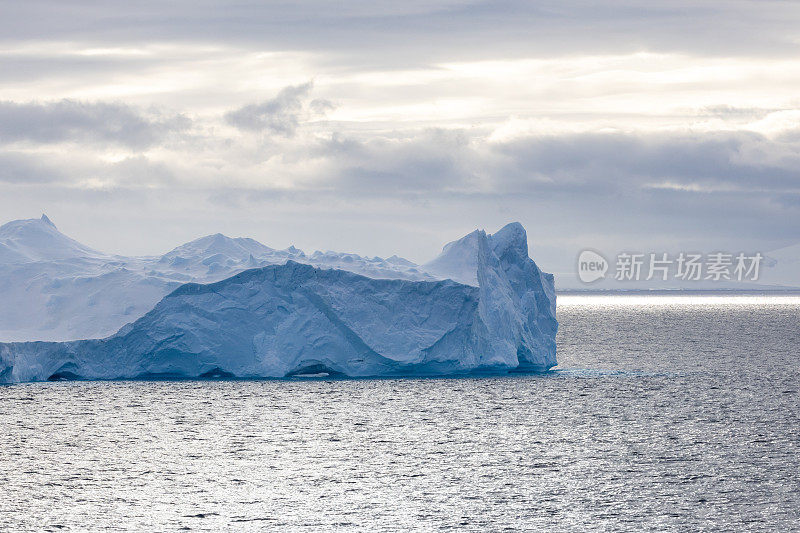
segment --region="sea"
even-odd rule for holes
[[[337,379],[68,382],[0,386],[0,531],[554,531],[800,531],[800,298],[796,295],[569,295],[559,296],[558,367],[544,374],[428,379]]]

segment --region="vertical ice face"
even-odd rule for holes
[[[426,271],[440,278],[449,278],[462,283],[479,287],[479,321],[475,322],[476,338],[480,344],[481,362],[485,364],[511,365],[516,361],[519,367],[533,370],[550,368],[556,364],[555,349],[555,337],[557,329],[554,280],[551,274],[543,273],[529,256],[526,230],[519,222],[507,224],[495,234],[487,235],[483,230],[477,230],[456,241],[447,244],[439,256],[423,266]]]
[[[516,340],[515,348],[520,368],[539,370],[550,368],[556,364],[555,336],[557,331],[555,290],[553,275],[542,272],[528,255],[527,234],[520,223],[510,223],[493,235],[488,236],[481,252],[478,268],[482,319],[491,323],[495,332],[504,325],[511,328],[506,338]]]

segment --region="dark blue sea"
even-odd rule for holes
[[[545,374],[443,379],[69,382],[0,386],[0,531],[85,530],[171,531],[175,530],[412,531],[468,530],[479,531],[800,531],[800,297],[794,296],[561,296],[559,306],[558,368]]]

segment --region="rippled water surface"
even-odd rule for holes
[[[560,298],[559,368],[545,375],[467,379],[150,382],[64,382],[0,387],[0,530],[72,529],[77,530],[255,530],[267,527],[300,530],[551,530],[685,530],[780,531],[800,529],[800,298],[754,298],[564,297]]]

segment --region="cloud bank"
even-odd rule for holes
[[[0,205],[4,219],[30,217],[47,210],[67,230],[96,248],[127,253],[157,253],[205,232],[225,231],[279,245],[291,234],[302,247],[313,248],[317,242],[369,254],[399,250],[416,260],[429,259],[445,236],[520,219],[529,228],[532,246],[545,258],[573,258],[575,249],[625,246],[770,249],[800,241],[800,103],[795,92],[800,80],[800,8],[789,2],[685,2],[493,2],[313,3],[289,4],[193,2],[93,4],[36,0],[6,6],[0,24]]]
[[[185,131],[190,127],[191,121],[183,115],[162,116],[152,113],[146,114],[125,104],[97,102],[90,103],[64,99],[59,101],[43,103],[0,101],[0,143],[28,142],[35,144],[43,144],[63,142],[119,145],[134,149],[143,149],[163,141],[169,134]]]

